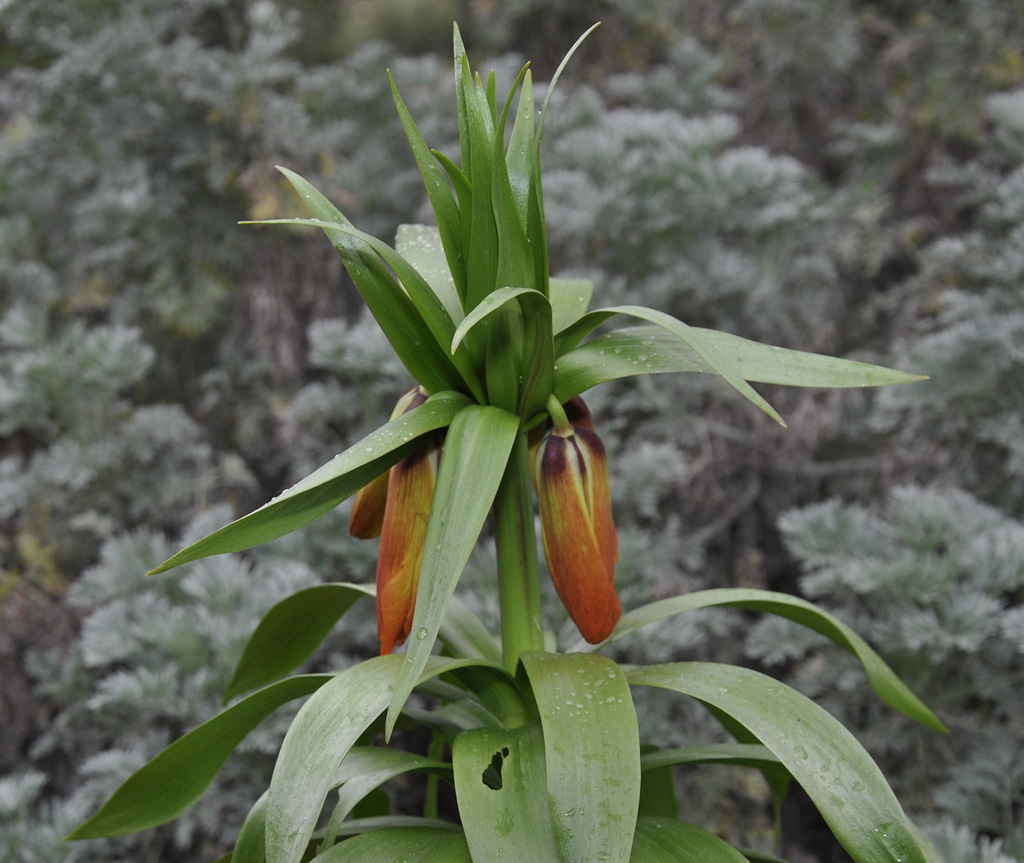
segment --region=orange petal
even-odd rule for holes
[[[417,588],[437,470],[440,450],[439,446],[432,446],[407,457],[391,468],[381,535],[381,544],[377,570],[377,606],[378,628],[382,655],[390,653],[407,638],[412,625]]]
[[[583,426],[566,431],[552,431],[537,450],[535,466],[545,555],[557,592],[583,636],[591,643],[598,643],[609,635],[621,615],[621,607],[614,585],[614,566],[617,559],[617,537],[612,516],[606,453],[600,440],[594,432]]]
[[[373,481],[359,490],[354,497],[349,524],[349,532],[352,536],[362,539],[374,538],[380,535],[383,524],[390,471],[386,471]]]
[[[366,539],[379,536],[382,530],[386,501],[389,472],[385,472],[357,492],[354,498],[349,525],[349,533],[357,538]],[[417,385],[409,389],[399,400],[391,414],[391,421],[425,402],[428,396],[422,386]]]

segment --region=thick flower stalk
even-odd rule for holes
[[[576,397],[561,411],[556,404],[551,407],[554,426],[540,442],[533,457],[532,473],[540,510],[543,543],[547,564],[558,594],[584,638],[591,643],[599,643],[609,636],[621,615],[621,606],[614,586],[614,569],[617,558],[617,536],[612,514],[607,458],[603,444],[593,429],[592,419],[582,400]]]
[[[349,528],[351,534],[360,538],[382,537],[376,576],[378,633],[381,655],[389,654],[407,638],[411,629],[428,522],[440,457],[440,444],[433,443],[400,461],[357,494],[351,513]],[[399,401],[391,416],[393,420],[423,404],[429,396],[421,386],[408,390]]]

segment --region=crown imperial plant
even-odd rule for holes
[[[70,838],[79,839],[138,831],[173,819],[197,801],[222,764],[249,731],[285,701],[306,697],[284,739],[269,788],[245,821],[230,860],[281,863],[390,860],[489,863],[493,861],[649,863],[666,860],[738,861],[744,857],[721,838],[691,823],[663,776],[675,765],[712,760],[761,770],[779,802],[792,781],[800,784],[855,862],[935,860],[869,755],[840,723],[811,700],[759,672],[722,663],[682,662],[625,668],[599,653],[598,648],[649,624],[702,607],[731,606],[792,619],[831,639],[858,659],[880,698],[935,730],[944,726],[853,630],[803,599],[762,590],[716,589],[668,598],[622,613],[613,580],[617,553],[605,452],[580,395],[598,383],[639,373],[689,372],[716,375],[776,421],[783,421],[750,382],[819,387],[857,387],[911,382],[918,376],[876,366],[773,347],[686,324],[658,310],[629,305],[590,310],[591,285],[549,276],[540,154],[543,127],[558,69],[538,112],[528,66],[499,103],[495,77],[474,75],[455,29],[455,91],[460,133],[459,162],[429,148],[391,80],[394,101],[432,204],[438,226],[401,230],[396,249],[354,227],[323,195],[292,171],[281,169],[313,216],[277,221],[323,229],[416,386],[401,399],[390,420],[270,502],[175,554],[152,574],[214,554],[243,550],[293,531],[356,495],[349,530],[360,537],[381,536],[376,590],[359,584],[313,584],[272,608],[252,635],[225,696],[231,704],[134,773]],[[704,703],[736,739],[734,745],[664,748],[640,738],[631,686],[665,688]],[[292,674],[355,603],[376,595],[382,655],[329,674]],[[437,793],[428,793],[421,816],[352,817],[355,806],[376,787],[408,771],[455,786],[460,823],[438,820]],[[495,587],[501,607],[501,633],[491,633],[453,593],[489,517],[497,553]],[[544,627],[535,505],[549,574],[584,640],[558,646]],[[398,720],[426,725],[435,739],[429,759],[387,745]],[[435,708],[405,708],[415,689],[431,693]],[[624,316],[642,323],[592,336],[599,326]]]

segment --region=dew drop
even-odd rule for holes
[[[422,641],[426,639],[428,635],[428,631],[426,627],[420,627],[416,633],[416,640]]]

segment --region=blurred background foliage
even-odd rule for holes
[[[938,4],[844,0],[599,0],[332,0],[23,0],[0,4],[0,830],[0,861],[195,861],[222,854],[268,776],[284,716],[254,734],[199,807],[171,826],[114,841],[65,845],[59,838],[140,763],[212,713],[246,637],[263,611],[290,591],[319,580],[371,580],[375,549],[346,538],[344,510],[248,556],[216,559],[152,580],[141,574],[181,542],[263,502],[384,419],[408,381],[322,238],[300,230],[237,227],[236,221],[301,213],[272,166],[285,163],[320,186],[361,228],[391,239],[398,224],[426,219],[425,195],[388,96],[384,69],[390,66],[429,143],[450,151],[457,139],[450,92],[450,26],[457,18],[478,67],[495,67],[506,86],[526,57],[542,82],[582,30],[602,19],[567,74],[549,122],[544,161],[553,271],[594,279],[598,301],[652,304],[691,322],[782,345],[893,364],[932,376],[927,383],[880,392],[767,391],[791,425],[780,430],[712,380],[663,375],[604,385],[589,398],[610,454],[623,553],[617,574],[626,606],[686,590],[738,584],[807,595],[858,627],[953,729],[946,737],[923,732],[879,705],[843,657],[781,623],[710,612],[655,627],[621,648],[637,660],[713,659],[760,664],[818,698],[857,730],[950,863],[1004,863],[1024,855],[1024,244],[1024,1],[954,0]],[[690,818],[750,847],[771,847],[770,795],[755,776],[705,769],[679,774]],[[687,703],[645,699],[641,720],[669,743],[715,739],[714,723]],[[843,859],[797,795],[784,808],[785,856],[793,861]],[[493,620],[492,547],[476,552],[459,595]],[[315,660],[326,668],[374,652],[373,631],[349,624]]]

